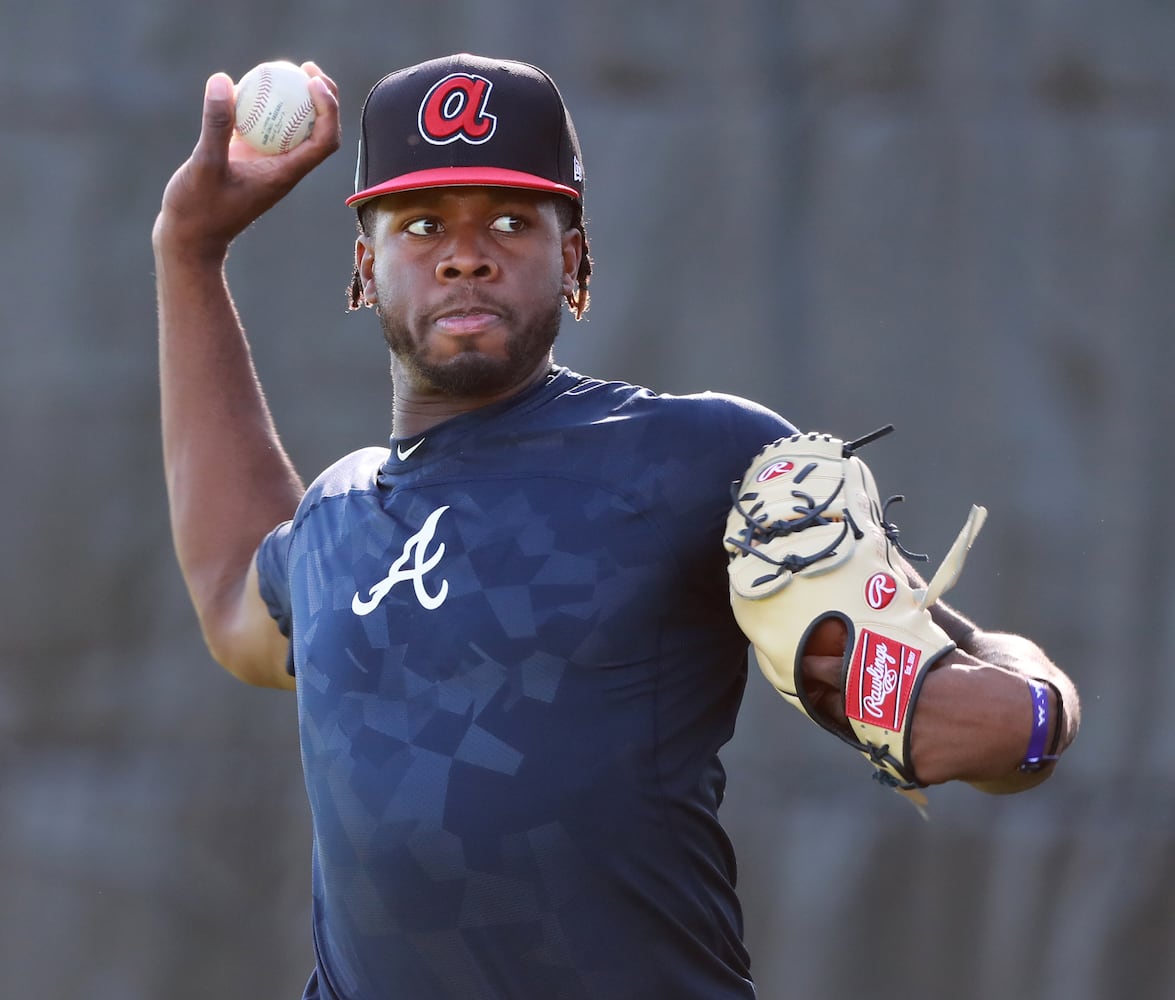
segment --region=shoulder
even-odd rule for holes
[[[560,375],[565,388],[559,397],[567,402],[577,401],[580,406],[594,411],[597,419],[612,421],[632,420],[647,434],[663,437],[662,444],[710,448],[723,447],[746,462],[764,445],[778,438],[796,433],[797,429],[791,422],[767,406],[735,394],[709,390],[683,394],[660,392],[637,384],[586,378],[564,370]]]
[[[378,475],[389,454],[386,448],[369,447],[355,451],[340,459],[323,471],[307,488],[292,518],[278,525],[263,539],[258,548],[256,560],[264,579],[281,573],[295,534],[301,529],[309,516],[322,507],[324,501],[358,493],[376,493],[378,486]]]
[[[730,483],[741,479],[754,456],[768,443],[796,432],[792,424],[772,409],[738,395],[712,391],[678,394],[659,392],[639,385],[577,378],[558,396],[560,417],[552,413],[545,426],[565,432],[559,435],[561,468],[577,470],[583,475],[628,490],[658,506],[690,507],[728,506]]]
[[[707,506],[712,502],[724,513],[729,505],[731,483],[741,480],[754,457],[767,443],[795,433],[791,423],[767,407],[739,396],[714,391],[680,396],[662,395],[659,399],[662,429],[657,436],[657,448],[672,492],[696,493]]]
[[[676,459],[695,468],[713,467],[722,474],[739,478],[752,458],[765,444],[796,432],[794,425],[775,411],[757,402],[735,394],[709,390],[686,394],[657,393],[642,389],[633,395],[631,404],[635,410],[647,411],[652,451],[671,459]]]
[[[389,457],[388,448],[368,447],[350,453],[329,466],[309,485],[300,503],[293,520],[296,526],[310,512],[329,499],[359,493],[369,493],[377,490],[379,473]]]
[[[694,421],[700,432],[752,443],[755,449],[779,437],[794,434],[797,430],[791,422],[771,409],[755,401],[733,394],[711,391],[681,396],[662,396],[669,405],[681,409],[683,419]]]

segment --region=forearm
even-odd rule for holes
[[[1046,754],[1059,756],[1075,737],[1080,723],[1079,697],[1072,683],[1035,642],[1018,635],[985,631],[941,600],[930,608],[932,618],[958,649],[927,675],[920,697],[912,735],[912,752],[918,779],[929,784],[953,779],[966,781],[991,794],[1018,792],[1039,784],[1053,772],[1052,762],[1037,770],[1020,770],[1032,740],[1036,706],[1028,678],[1045,682],[1047,729],[1044,740]],[[926,586],[917,571],[907,563],[905,569],[913,586]]]
[[[1013,634],[990,632],[976,629],[960,643],[960,648],[980,660],[1012,671],[1020,678],[1032,678],[1044,682],[1048,693],[1047,706],[1049,721],[1048,745],[1059,755],[1072,743],[1080,727],[1081,710],[1079,695],[1071,679],[1053,663],[1040,647],[1027,638]]]
[[[1080,721],[1079,698],[1071,681],[1034,642],[1018,635],[984,632],[945,606],[935,606],[932,614],[960,648],[927,676],[919,701],[913,736],[914,767],[921,781],[932,783],[953,779],[965,780],[992,794],[1020,791],[1040,783],[1052,773],[1051,761],[1038,770],[1020,770],[1033,738],[1038,706],[1027,679],[1044,681],[1044,728],[1041,734],[1046,757],[1059,756],[1076,736]]]
[[[237,676],[253,683],[288,686],[285,664],[287,648],[260,595],[254,561],[257,546],[267,532],[293,514],[304,490],[275,430],[226,281],[225,264],[231,241],[282,199],[306,174],[339,147],[337,86],[312,62],[305,63],[316,120],[309,137],[288,152],[266,157],[235,140],[234,83],[225,73],[215,73],[206,80],[200,134],[189,158],[179,166],[166,185],[152,235],[156,272],[164,465],[175,551],[208,645],[215,658]]]
[[[269,529],[292,515],[303,490],[301,483],[278,438],[223,272],[227,249],[187,246],[162,213],[153,233],[157,280],[163,455],[174,543],[181,570],[206,633],[211,622],[234,601],[259,541]]]

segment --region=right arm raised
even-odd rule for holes
[[[339,147],[337,87],[314,64],[306,63],[317,118],[310,138],[288,153],[264,158],[233,137],[233,82],[225,74],[215,74],[206,85],[201,133],[193,153],[169,180],[151,238],[155,255],[159,336],[163,455],[173,537],[178,561],[210,651],[218,662],[240,679],[263,686],[292,687],[286,668],[287,646],[258,592],[255,552],[264,534],[293,514],[304,488],[277,435],[224,274],[231,240],[289,192],[299,180]]]

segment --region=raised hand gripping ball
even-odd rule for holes
[[[263,154],[270,155],[288,152],[308,137],[314,124],[315,114],[309,90],[309,77],[299,66],[287,61],[271,61],[259,64],[245,74],[236,86],[236,130],[244,141]]]

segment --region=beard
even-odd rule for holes
[[[461,352],[440,362],[427,361],[402,318],[380,314],[383,338],[406,376],[414,383],[433,392],[453,397],[478,397],[504,392],[514,387],[530,375],[544,358],[549,357],[560,328],[563,304],[557,299],[547,310],[535,315],[528,324],[518,328],[513,312],[502,313],[501,320],[515,331],[506,344],[505,357],[487,356],[472,342]]]

